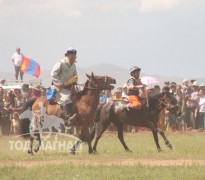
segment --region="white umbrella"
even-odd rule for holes
[[[141,78],[141,82],[146,85],[150,85],[159,83],[159,80],[154,77],[149,76],[145,76]]]

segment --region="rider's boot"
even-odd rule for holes
[[[77,114],[75,112],[75,107],[73,103],[68,104],[64,105],[63,106],[63,111],[65,112],[66,118],[68,118],[69,123],[72,124],[76,124],[77,116]]]

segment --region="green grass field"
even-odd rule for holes
[[[118,139],[116,134],[105,134],[99,142],[98,153],[93,155],[89,155],[87,145],[83,144],[82,152],[76,153],[75,157],[67,152],[49,151],[42,150],[33,156],[27,154],[27,152],[11,150],[8,142],[14,137],[8,136],[9,137],[2,136],[0,142],[0,179],[66,179],[125,179],[205,179],[205,137],[205,133],[192,132],[182,133],[165,133],[173,146],[173,150],[169,150],[164,143],[161,137],[159,137],[161,147],[163,151],[158,154],[151,132],[145,132],[132,135],[128,134],[125,135],[125,140],[128,146],[133,152],[131,153],[125,152],[121,144]],[[181,160],[188,161],[203,161],[204,164],[191,163],[187,165],[186,163],[167,164],[165,163],[170,161],[174,162],[183,161]],[[162,166],[155,164],[155,162],[162,162]],[[24,139],[16,139],[20,140],[24,143]],[[140,162],[148,162],[146,165]],[[65,138],[61,138],[61,140],[65,140]]]

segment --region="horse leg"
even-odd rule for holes
[[[155,131],[159,133],[162,137],[164,139],[165,143],[166,144],[168,148],[172,149],[172,146],[166,137],[164,133],[161,129],[157,128],[156,124],[155,126],[152,122],[148,123],[150,124],[150,128]]]
[[[35,152],[38,152],[40,148],[41,144],[41,142],[40,133],[38,133],[36,134],[37,138],[36,142],[37,140],[35,148],[34,149]]]
[[[57,140],[60,133],[61,133],[61,129],[59,127],[58,130],[55,136],[55,140]]]
[[[160,145],[159,144],[157,131],[153,130],[152,129],[152,133],[154,138],[155,143],[157,147],[158,152],[161,152],[162,151]]]
[[[91,142],[92,142],[95,136],[95,132],[96,132],[95,128],[95,124],[94,126],[90,133],[90,138]]]
[[[125,142],[124,140],[123,131],[123,124],[122,123],[116,124],[114,123],[117,128],[118,134],[118,138],[123,146],[125,150],[125,151],[130,152],[132,152],[128,147]]]
[[[104,123],[100,123],[100,124],[102,127],[101,126],[100,131],[95,140],[94,146],[93,147],[93,151],[96,152],[97,152],[96,149],[98,142],[104,132],[107,128],[110,123],[110,121],[105,121]]]
[[[83,135],[81,134],[80,133],[79,138],[80,140],[77,141],[72,148],[70,152],[70,154],[75,155],[75,153],[77,149],[80,145],[82,143]]]
[[[28,149],[28,154],[34,155],[33,154],[32,148],[33,144],[33,141],[34,139],[31,135],[30,137],[30,141]]]
[[[82,141],[87,141],[88,144],[89,154],[93,153],[93,149],[91,145],[91,140],[89,130],[87,126],[84,131],[81,131],[81,135],[80,133],[79,138],[80,140],[76,142],[76,143],[72,148],[70,154],[73,154],[74,156],[76,149],[77,151],[78,146],[80,145]]]
[[[91,137],[89,131],[89,130],[87,127],[85,131],[85,136],[88,146],[89,154],[92,154],[93,153],[93,149],[91,145]]]

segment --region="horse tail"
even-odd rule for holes
[[[23,118],[25,119],[21,119],[20,128],[20,132],[22,136],[26,139],[30,137],[30,128],[29,130],[30,122],[31,122],[29,118]]]
[[[31,119],[27,118],[24,118],[20,120],[20,124],[19,129],[20,127],[20,134],[26,139],[30,137],[30,130],[29,126],[30,128]],[[36,98],[33,98],[29,100],[24,104],[23,111],[23,112],[29,109],[32,110],[32,107],[34,103],[36,100]]]

